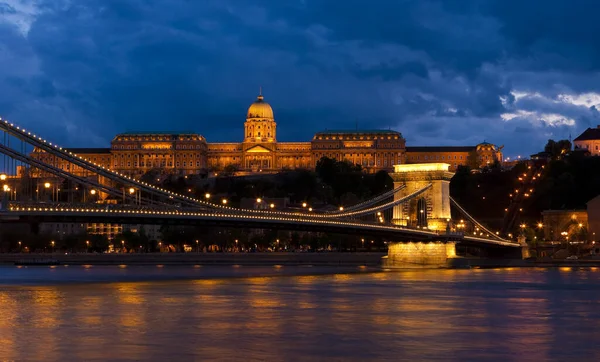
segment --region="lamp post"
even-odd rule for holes
[[[134,195],[136,193],[136,189],[132,187],[130,187],[129,190],[128,189],[130,195]],[[134,204],[137,204],[138,202],[138,195],[135,195],[134,202]]]
[[[53,253],[54,253],[55,241],[52,240],[51,242],[52,252]]]
[[[86,240],[86,252],[90,253],[89,252],[89,247],[90,243],[89,240]]]
[[[199,254],[199,240],[196,240],[197,248],[197,254]]]
[[[52,186],[50,182],[45,182],[44,185],[43,185],[46,190],[49,190],[51,187]],[[52,196],[51,198],[53,202],[54,200],[54,192],[52,192]]]

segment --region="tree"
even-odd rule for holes
[[[479,169],[480,165],[479,155],[476,150],[473,150],[469,152],[467,157],[466,164],[471,170],[474,170]]]
[[[548,152],[553,160],[561,159],[565,155],[570,152],[572,146],[570,140],[560,140],[557,142],[551,139],[547,143],[544,148],[544,152]]]
[[[227,164],[223,169],[222,176],[235,176],[236,173],[239,172],[239,165],[237,164]]]

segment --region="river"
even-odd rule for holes
[[[337,269],[314,269],[314,275],[306,275],[306,269],[287,267],[262,268],[192,267],[103,267],[73,266],[69,267],[0,267],[0,360],[35,361],[82,360],[113,360],[198,361],[215,360],[238,361],[320,361],[341,360],[354,361],[377,360],[400,361],[600,361],[600,348],[597,333],[600,326],[600,268],[430,270],[383,272]]]

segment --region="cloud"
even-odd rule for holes
[[[542,7],[514,0],[437,0],[377,1],[369,6],[359,0],[347,0],[342,7],[337,0],[274,1],[208,0],[181,3],[164,0],[95,1],[91,0],[0,0],[0,114],[63,144],[104,146],[118,132],[133,130],[193,130],[206,136],[209,141],[241,141],[245,111],[262,85],[266,98],[274,108],[280,140],[309,140],[315,132],[327,128],[394,128],[402,132],[410,145],[442,144],[463,145],[484,141],[506,145],[507,154],[536,153],[549,137],[564,138],[598,122],[597,107],[600,102],[599,55],[595,38],[600,26],[594,19],[600,4],[565,7],[563,1],[549,0]]]

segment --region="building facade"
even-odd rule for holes
[[[595,156],[600,156],[600,124],[595,128],[588,128],[580,135],[573,141],[575,150],[579,150],[588,151],[590,155]]]
[[[310,142],[277,142],[277,126],[272,109],[261,93],[250,106],[246,115],[242,143],[209,143],[199,134],[191,132],[178,133],[168,132],[130,132],[119,134],[112,140],[109,148],[70,148],[69,151],[97,164],[134,177],[140,177],[150,171],[156,171],[163,174],[190,175],[210,172],[217,174],[222,171],[228,171],[245,173],[274,172],[289,169],[314,169],[318,161],[323,157],[345,160],[360,165],[368,172],[376,172],[380,170],[392,170],[394,164],[449,162],[451,171],[468,162],[469,154],[475,154],[481,166],[502,160],[502,148],[485,142],[475,146],[447,147],[406,147],[406,141],[400,132],[389,130],[337,130],[318,132]],[[38,149],[34,149],[31,157],[78,175],[85,176],[87,171]]]

